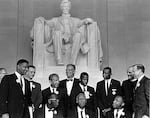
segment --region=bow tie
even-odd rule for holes
[[[73,81],[73,79],[67,79],[68,83],[70,81]]]

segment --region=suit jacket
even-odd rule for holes
[[[28,106],[32,104],[31,98],[31,94],[29,80],[28,82],[25,78],[25,93],[24,95],[20,84],[19,82],[18,84],[16,80],[18,79],[16,75],[14,74],[10,74],[12,75],[6,75],[3,79],[1,83],[0,94],[1,92],[0,97],[0,110],[2,114],[7,113],[9,113],[10,118],[28,118],[29,116]]]
[[[108,90],[108,94],[106,97],[105,86],[105,81],[103,80],[97,83],[96,94],[98,106],[100,109],[101,110],[102,110],[106,108],[112,107],[113,99],[114,101],[115,96],[120,95],[122,94],[121,85],[120,87],[120,82],[116,80],[112,79],[110,85],[110,86]]]
[[[39,83],[32,81],[33,85],[32,86],[32,95],[31,96],[32,102],[34,105],[35,109],[38,109],[40,104],[42,103],[42,98],[41,85]]]
[[[123,81],[122,86],[122,90],[125,104],[125,108],[129,111],[130,111],[130,115],[131,114],[129,118],[132,118],[133,110],[133,106],[132,108],[133,103],[133,99],[134,89],[136,84],[136,80],[135,82],[131,82],[128,78],[128,80]]]
[[[77,88],[79,88],[79,80],[75,78],[74,77],[74,81],[70,95],[69,97],[67,93],[67,89],[66,82],[67,84],[67,79],[60,81],[59,89],[64,89],[64,90],[65,94],[64,92],[65,96],[65,108],[66,110],[71,109],[74,107],[75,107],[76,103],[76,97],[78,94]]]
[[[90,98],[88,99],[87,100],[86,108],[90,109],[94,112],[97,112],[96,97],[96,96],[94,88],[90,86],[87,86],[87,90],[89,93]],[[84,92],[81,87],[82,86],[78,87],[75,89],[79,92],[78,93]]]
[[[64,89],[57,89],[58,93],[59,101],[59,105],[56,110],[57,110],[58,113],[54,116],[57,118],[58,117],[59,118],[60,117],[61,118],[66,117],[64,105],[65,105],[65,94]],[[47,105],[48,99],[48,97],[53,93],[50,91],[50,87],[47,88],[42,91],[43,100],[42,103],[43,105],[41,114],[39,118],[45,118],[45,105]]]
[[[75,109],[70,109],[68,115],[68,117],[66,118],[78,118],[78,116],[77,107],[73,108]],[[96,115],[91,109],[85,108],[85,114],[89,116],[89,117],[86,118],[96,118]]]
[[[129,118],[130,116],[129,110],[128,112],[125,108],[123,111],[123,114],[119,116],[121,117],[119,118]],[[113,109],[107,113],[106,114],[106,118],[114,118],[114,109]]]
[[[149,98],[150,92],[149,94],[150,90],[150,79],[145,76],[144,76],[140,82],[140,85],[136,88],[134,96],[133,108],[135,113],[135,118],[140,118],[144,115],[150,116],[149,115]]]

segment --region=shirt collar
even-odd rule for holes
[[[109,82],[113,79],[112,78],[108,79],[106,79],[104,80]]]
[[[22,78],[21,77],[21,74],[16,71],[15,73],[18,79]]]
[[[138,82],[140,82],[145,75],[144,74],[142,75],[138,78]]]
[[[87,86],[88,85],[84,86],[80,83],[79,84],[82,90],[84,90],[84,87],[87,92]]]
[[[74,76],[71,80],[67,78],[67,81],[72,82],[74,81]]]
[[[82,111],[85,112],[85,108],[81,109],[78,105],[77,107],[77,111],[80,112]]]
[[[52,87],[50,84],[50,91],[53,92],[53,88],[54,89],[55,92],[56,90],[57,89]]]

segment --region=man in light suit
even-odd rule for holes
[[[28,61],[24,59],[20,59],[17,63],[16,70],[16,72],[12,74],[4,76],[4,78],[2,80],[0,90],[0,110],[2,113],[2,118],[29,118],[29,111],[28,107],[31,106],[32,103],[31,98],[30,84],[23,76],[26,72],[28,64]]]
[[[38,116],[40,104],[42,104],[42,99],[41,84],[40,83],[33,81],[33,79],[35,75],[36,70],[35,66],[31,65],[30,66],[29,64],[28,69],[26,73],[25,77],[29,82],[30,80],[30,84],[31,96],[32,102],[33,104],[32,105],[33,109],[31,109],[35,112],[33,112],[33,116],[34,118],[38,118]]]
[[[123,81],[122,86],[122,90],[125,103],[125,107],[129,112],[130,113],[129,118],[132,118],[133,112],[133,106],[132,108],[133,102],[134,88],[135,88],[136,82],[137,79],[134,78],[133,67],[134,66],[130,66],[127,70],[127,73],[128,79]]]
[[[75,89],[79,88],[79,79],[77,79],[74,77],[76,68],[75,65],[71,64],[68,64],[66,67],[66,71],[67,79],[65,79],[61,81],[60,82],[59,88],[62,89],[66,90],[65,91],[66,98],[65,99],[66,103],[65,101],[66,104],[65,105],[66,114],[68,114],[68,111],[73,108],[75,107],[76,103],[76,97],[78,93],[79,92]]]
[[[112,72],[111,68],[109,67],[105,67],[103,70],[103,78],[105,79],[97,83],[96,94],[97,101],[98,107],[100,110],[101,118],[105,118],[107,112],[111,110],[112,104],[114,99],[117,95],[121,95],[122,94],[121,90],[122,91],[121,89],[120,82],[116,80],[111,78]]]
[[[135,115],[135,117],[133,118],[149,118],[149,103],[150,87],[150,79],[148,78],[144,75],[145,69],[145,67],[141,64],[135,64],[134,67],[134,73],[135,79],[136,77],[138,81],[137,81],[135,89],[134,99],[133,104],[133,108]]]

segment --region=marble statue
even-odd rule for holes
[[[101,46],[100,31],[98,27],[96,22],[92,19],[90,18],[86,18],[82,20],[78,18],[72,17],[70,13],[71,3],[70,1],[66,0],[62,0],[60,7],[62,11],[62,15],[58,17],[55,17],[49,20],[44,19],[46,18],[40,17],[36,18],[34,22],[34,25],[31,31],[31,36],[33,40],[34,44],[33,45],[33,52],[34,50],[33,61],[36,63],[41,63],[41,64],[45,62],[45,58],[47,62],[49,59],[44,57],[45,53],[54,55],[50,58],[54,58],[55,64],[53,65],[60,66],[70,63],[77,65],[80,64],[84,59],[85,63],[85,66],[90,67],[99,67],[99,64],[101,64],[103,55],[102,47]],[[40,61],[40,58],[42,58],[42,61]],[[44,50],[46,51],[41,51]]]

